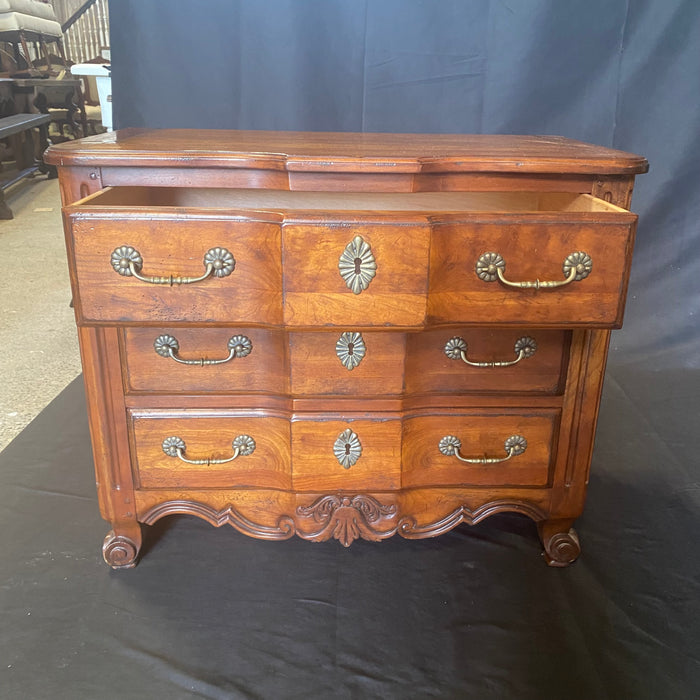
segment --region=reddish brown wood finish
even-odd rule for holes
[[[559,415],[557,411],[533,411],[520,413],[506,409],[495,411],[486,409],[469,413],[446,413],[408,418],[405,422],[402,459],[403,463],[402,486],[407,487],[448,486],[536,486],[543,487],[549,484],[551,456],[555,449]],[[520,435],[528,441],[524,452],[504,462],[493,464],[472,464],[460,462],[456,456],[443,455],[437,447],[444,436],[456,436],[461,442],[460,455],[470,459],[506,457],[504,441],[512,435]]]
[[[511,324],[521,326],[525,321],[540,326],[570,326],[617,327],[621,325],[635,229],[635,217],[626,214],[597,218],[592,214],[578,214],[590,220],[569,219],[570,213],[540,217],[527,214],[491,221],[480,221],[439,227],[433,235],[431,251],[431,283],[428,308],[429,319],[437,323],[456,322],[489,325]],[[505,278],[509,281],[564,281],[562,266],[568,255],[579,251],[587,253],[593,259],[590,275],[563,287],[548,289],[514,289],[498,281],[487,282],[479,278],[475,270],[477,261],[484,252],[499,253],[506,262]]]
[[[262,392],[273,394],[287,394],[289,390],[289,373],[287,367],[287,337],[282,331],[234,326],[197,328],[178,327],[126,328],[123,333],[122,354],[125,365],[124,377],[126,392],[143,394],[206,393],[236,394]],[[229,356],[228,343],[231,338],[241,335],[249,338],[252,348],[249,355],[236,357],[221,365],[181,364],[170,358],[159,355],[154,348],[154,342],[162,335],[170,335],[179,342],[178,358],[195,362],[202,359],[219,360]]]
[[[610,331],[621,322],[636,219],[628,211],[635,173],[646,172],[646,161],[638,156],[553,137],[319,134],[126,130],[51,148],[46,161],[58,166],[66,219],[66,237],[83,359],[100,508],[111,529],[102,548],[106,561],[116,569],[134,566],[141,546],[141,526],[173,513],[189,513],[262,539],[340,540],[431,537],[502,511],[519,512],[537,521],[548,564],[562,567],[577,558],[581,547],[572,526],[583,508]],[[143,255],[145,275],[198,275],[206,249],[226,245],[237,259],[233,275],[195,285],[153,286],[116,274],[109,261],[113,248],[131,244]],[[585,250],[594,260],[589,277],[557,290],[515,290],[479,280],[474,273],[475,258],[491,249],[504,255],[508,279],[562,279],[561,260],[573,250]],[[368,240],[377,259],[377,275],[360,295],[351,293],[338,273],[338,257],[356,234]],[[253,352],[224,365],[181,365],[154,352],[153,340],[164,332],[177,337],[181,359],[220,358],[232,334],[247,335]],[[438,451],[439,438],[452,433],[461,439],[463,456],[504,456],[503,440],[516,432],[528,439],[527,451],[499,464],[465,464]],[[514,359],[513,344],[523,334],[537,339],[537,353],[510,367],[472,367],[444,355],[445,342],[458,335],[466,340],[469,360],[492,362]],[[256,450],[227,464],[190,465],[163,453],[162,439],[176,434],[185,440],[188,458],[218,460],[231,455],[231,440],[241,433],[255,438]],[[351,372],[340,363],[335,346],[342,332],[362,332],[367,354]],[[349,428],[362,444],[359,459],[346,470],[334,456],[334,443]],[[107,190],[90,198],[103,187],[138,184],[144,187]]]
[[[79,214],[70,214],[74,256],[75,306],[79,321],[85,323],[153,322],[158,324],[200,322],[280,324],[282,317],[282,287],[279,230],[277,226],[247,222],[238,228],[231,222],[219,219],[198,221],[166,218],[84,218]],[[143,258],[143,276],[199,276],[205,272],[204,257],[209,248],[224,247],[230,251],[236,262],[234,271],[227,277],[213,277],[192,285],[151,285],[116,273],[110,262],[112,251],[122,246],[132,246]]]
[[[563,388],[562,376],[565,371],[570,335],[563,331],[534,328],[500,329],[465,327],[456,327],[409,334],[407,339],[406,362],[406,393],[432,393],[453,394],[476,393],[492,394],[505,393],[529,393],[558,394]],[[536,345],[535,353],[512,366],[476,367],[468,365],[460,358],[452,359],[445,354],[445,347],[452,338],[461,338],[467,345],[467,360],[479,363],[511,362],[518,357],[514,349],[518,340],[524,337],[532,338]]]
[[[183,169],[204,167],[222,169],[238,168],[288,171],[341,172],[363,175],[374,172],[412,172],[435,173],[458,172],[576,174],[634,175],[648,171],[647,161],[639,156],[556,136],[455,135],[351,133],[173,130],[157,131],[129,129],[82,139],[79,145],[63,144],[52,147],[46,162],[60,166],[114,166],[147,168],[172,167]]]
[[[320,420],[295,420],[292,424],[293,484],[295,491],[327,491],[334,493],[338,491],[392,490],[400,488],[401,478],[401,422],[396,415],[388,414],[374,421],[342,416],[324,417]],[[361,445],[362,455],[356,463],[347,468],[343,467],[335,457],[333,447],[340,434],[348,429],[357,434]]]
[[[291,488],[289,420],[271,415],[262,416],[229,415],[219,410],[214,417],[201,412],[179,413],[150,411],[131,413],[133,434],[134,474],[136,486],[146,488],[234,488],[238,487]],[[248,435],[256,441],[254,453],[224,464],[192,465],[163,453],[162,444],[167,437],[178,436],[185,442],[184,456],[192,460],[221,460],[230,458],[233,454],[232,441],[240,435]]]

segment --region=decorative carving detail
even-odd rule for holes
[[[440,520],[425,525],[417,526],[414,517],[405,516],[399,521],[397,529],[400,535],[409,539],[419,539],[441,535],[463,523],[474,525],[488,517],[500,512],[516,512],[528,516],[534,521],[538,521],[545,517],[545,513],[535,505],[522,501],[499,500],[487,503],[472,511],[465,506],[461,506]]]
[[[334,445],[333,450],[336,457],[343,468],[348,469],[358,461],[362,453],[362,447],[359,438],[352,430],[348,428],[339,435]]]
[[[396,512],[396,505],[384,505],[369,495],[343,496],[330,495],[321,497],[309,506],[297,506],[297,514],[302,517],[310,517],[324,526],[312,534],[298,533],[302,538],[314,541],[324,541],[333,537],[346,547],[359,538],[372,541],[379,541],[396,533],[395,527],[388,531],[379,531],[374,526],[383,519],[394,516]]]
[[[563,264],[562,267],[564,274],[568,277],[573,267],[576,269],[575,281],[580,281],[590,274],[592,267],[592,259],[588,254],[582,251],[578,251],[568,255]]]
[[[337,341],[336,346],[336,354],[345,368],[351,371],[360,364],[366,353],[366,349],[362,335],[358,332],[344,332]]]
[[[131,539],[123,535],[118,535],[112,530],[106,535],[103,545],[103,557],[106,563],[113,568],[132,568],[136,565],[139,551],[139,546]]]
[[[377,265],[369,244],[365,242],[361,236],[356,236],[346,247],[340,257],[338,265],[340,273],[349,289],[355,294],[359,294],[367,288],[376,274]]]
[[[554,527],[545,523],[541,524],[537,523],[544,550],[543,554],[548,565],[554,567],[564,567],[574,562],[579,556],[581,551],[579,539],[575,530],[572,527],[565,531],[556,531],[550,534],[550,530]]]
[[[294,522],[291,517],[283,515],[279,517],[276,526],[270,526],[257,524],[245,517],[232,505],[228,505],[225,509],[217,510],[205,504],[191,501],[179,500],[158,504],[145,513],[141,522],[150,525],[165,516],[173,514],[189,514],[197,516],[205,520],[215,527],[220,527],[227,524],[242,533],[262,540],[285,540],[293,536],[295,532]]]
[[[200,502],[179,500],[160,503],[148,510],[141,519],[144,524],[151,525],[161,518],[173,514],[190,514],[202,518],[217,528],[227,524],[243,534],[265,540],[285,540],[296,534],[302,539],[321,542],[335,537],[346,547],[359,538],[374,541],[386,539],[398,533],[406,539],[421,539],[441,535],[464,523],[473,525],[499,512],[516,512],[529,517],[541,526],[547,514],[534,504],[516,500],[499,500],[486,503],[474,510],[461,506],[437,521],[418,526],[413,516],[403,516],[396,525],[385,530],[378,530],[376,526],[382,521],[396,516],[398,508],[394,505],[384,505],[369,495],[344,496],[340,495],[327,495],[320,497],[308,506],[298,506],[296,512],[297,518],[310,519],[321,525],[320,530],[305,532],[296,528],[294,518],[284,514],[279,515],[276,526],[261,525],[250,520],[243,515],[231,504],[220,511]],[[554,541],[554,550],[561,558],[567,546]]]

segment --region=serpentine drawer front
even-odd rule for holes
[[[397,534],[408,539],[434,536],[502,511],[518,512],[535,520],[548,565],[566,566],[577,558],[581,546],[572,525],[583,509],[610,330],[621,325],[637,218],[628,210],[635,175],[646,171],[646,161],[638,156],[555,137],[346,134],[134,130],[101,135],[52,147],[44,157],[59,170],[69,264],[80,340],[101,512],[112,526],[103,544],[103,558],[114,568],[131,568],[138,560],[144,525],[170,514],[192,514],[260,539],[337,540],[346,547],[358,538],[379,541]]]

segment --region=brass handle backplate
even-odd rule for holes
[[[172,436],[165,439],[162,444],[162,449],[165,454],[171,457],[177,458],[184,462],[194,465],[210,465],[223,464],[231,462],[239,457],[248,456],[255,452],[256,444],[253,438],[247,435],[238,435],[232,442],[233,454],[230,458],[216,459],[209,458],[201,459],[189,459],[184,454],[186,447],[184,440],[177,436]]]
[[[476,262],[475,271],[479,278],[487,282],[499,281],[509,287],[525,289],[547,289],[561,287],[576,281],[582,280],[590,274],[592,267],[592,259],[588,254],[582,251],[569,253],[561,266],[565,276],[565,280],[553,281],[544,281],[537,279],[533,281],[524,281],[516,282],[506,279],[504,275],[506,263],[502,256],[496,252],[488,252],[481,255]]]
[[[243,335],[236,335],[231,337],[228,341],[227,346],[229,354],[226,358],[212,360],[203,358],[197,359],[186,359],[180,358],[177,354],[179,351],[179,342],[173,335],[164,334],[157,337],[154,342],[154,348],[156,353],[161,356],[166,358],[170,358],[181,364],[202,366],[209,365],[218,365],[226,363],[235,358],[240,358],[245,357],[251,353],[252,349],[252,344],[249,338]]]
[[[226,248],[218,247],[212,248],[205,253],[203,260],[205,268],[204,274],[198,277],[158,276],[146,276],[141,274],[143,260],[140,252],[131,246],[123,245],[115,249],[111,255],[111,263],[115,271],[122,276],[132,276],[139,280],[150,284],[167,285],[171,286],[185,284],[190,284],[202,281],[211,276],[220,277],[225,277],[231,274],[235,268],[236,261],[233,256]]]
[[[507,361],[500,361],[478,362],[467,359],[467,351],[468,347],[466,341],[461,337],[453,337],[446,344],[444,348],[444,352],[447,357],[454,360],[460,359],[466,364],[474,367],[483,368],[508,367],[516,364],[523,360],[533,356],[538,348],[535,340],[528,336],[523,336],[517,340],[514,346],[514,351],[517,357],[513,360]]]
[[[462,446],[461,440],[455,436],[451,435],[446,435],[440,441],[438,447],[442,454],[448,456],[454,456],[460,461],[471,464],[493,464],[503,462],[523,453],[527,447],[527,441],[522,435],[513,435],[505,440],[504,446],[507,456],[502,458],[486,457],[468,458],[462,456],[459,452]]]

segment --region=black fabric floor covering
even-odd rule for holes
[[[216,529],[193,517],[170,517],[145,530],[144,560],[134,570],[113,572],[101,561],[100,546],[108,527],[98,516],[82,382],[76,379],[0,456],[0,699],[213,698],[402,698],[472,698],[597,700],[694,698],[700,696],[700,555],[696,540],[700,516],[697,437],[700,402],[700,372],[654,373],[619,367],[608,372],[586,510],[577,525],[584,553],[568,570],[549,569],[542,561],[534,524],[523,516],[500,514],[475,527],[462,526],[441,538],[415,542],[396,538],[380,543],[356,542],[347,550],[334,541],[322,544],[255,541],[227,527]]]

